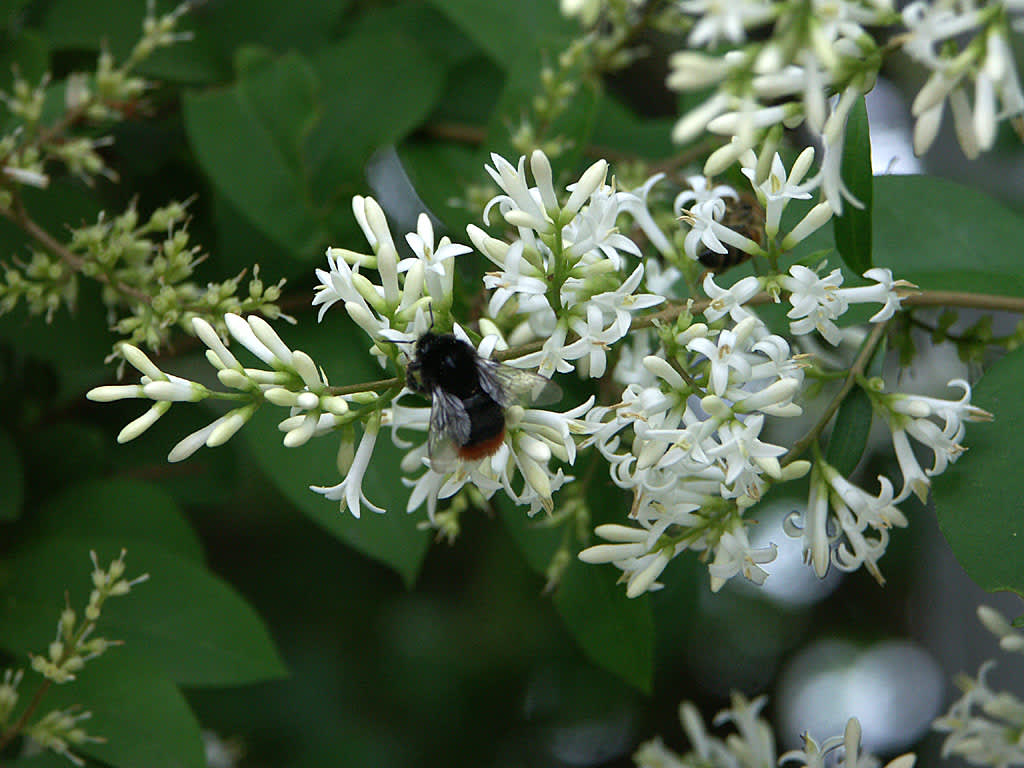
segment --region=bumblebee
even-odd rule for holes
[[[500,448],[505,436],[505,410],[520,399],[529,404],[546,404],[560,400],[561,392],[557,385],[540,375],[481,358],[472,345],[452,334],[437,334],[428,331],[417,340],[413,356],[406,369],[407,385],[411,391],[431,396],[431,406],[428,437],[428,449],[431,467],[438,472],[450,471],[459,460],[474,461],[492,455]]]
[[[721,220],[721,224],[745,236],[763,247],[764,239],[765,211],[755,197],[742,193],[739,198],[727,200],[726,210]],[[697,258],[701,265],[709,272],[719,274],[750,259],[751,255],[729,244],[724,244],[727,249],[725,253],[719,253],[712,250],[706,250],[700,253]]]

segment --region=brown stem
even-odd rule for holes
[[[7,730],[0,734],[0,752],[23,730],[31,717],[39,707],[44,696],[52,685],[52,680],[46,678],[36,691],[32,699],[17,720]]]
[[[807,434],[795,443],[791,449],[780,459],[780,463],[784,466],[801,456],[807,449],[821,434],[855,384],[858,377],[862,375],[874,351],[886,330],[888,323],[884,322],[875,325],[846,376],[842,387],[829,403],[819,420]]]
[[[10,209],[0,210],[3,214],[38,243],[56,256],[75,271],[82,274],[85,264],[85,260],[70,250],[37,223],[29,214],[20,200],[16,197]],[[110,278],[107,274],[100,272],[91,276],[122,294],[145,304],[151,304],[153,298],[138,288]]]

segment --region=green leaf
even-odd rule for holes
[[[849,477],[859,464],[865,450],[873,418],[873,409],[870,399],[860,386],[856,386],[844,400],[837,413],[829,439],[826,454],[826,461],[845,477]],[[880,376],[885,356],[886,345],[884,339],[873,352],[869,376]]]
[[[987,371],[974,389],[972,403],[994,414],[994,422],[968,425],[965,441],[968,452],[933,481],[932,492],[940,526],[958,561],[974,581],[988,591],[1010,590],[1024,597],[1024,518],[1021,514],[1021,500],[1024,496],[1024,474],[1020,470],[1020,457],[1016,447],[1024,430],[1024,401],[1021,397],[1021,383],[1024,379],[1024,350],[1016,350],[998,361]]]
[[[551,61],[578,30],[574,24],[562,16],[556,3],[546,0],[521,0],[515,3],[483,2],[476,0],[431,0],[432,4],[444,13],[490,56],[505,68],[510,68],[524,51],[538,52],[547,44],[546,51]]]
[[[1013,244],[1024,242],[1024,217],[983,193],[940,178],[920,176],[880,176],[875,181],[875,205],[887,215],[874,218],[875,264],[892,268],[896,277],[908,279],[926,290],[976,291],[1024,297],[1024,273],[1021,269],[1020,254]]]
[[[116,647],[86,664],[73,683],[51,687],[43,700],[42,712],[76,706],[93,714],[82,724],[88,734],[105,738],[105,743],[89,743],[73,750],[114,766],[125,768],[205,768],[206,762],[200,727],[181,691],[171,682],[153,668],[132,660],[122,647]],[[25,768],[35,764],[26,760]]]
[[[351,216],[350,197],[363,188],[363,167],[377,149],[399,142],[426,119],[441,94],[444,74],[441,65],[415,37],[395,30],[367,28],[362,34],[320,51],[313,61],[319,82],[330,85],[321,93],[320,118],[305,143],[313,192],[318,200],[345,202],[340,208],[347,220]]]
[[[115,478],[107,480],[92,480],[70,488],[51,498],[39,508],[33,518],[33,533],[38,537],[58,536],[82,538],[96,536],[122,539],[126,542],[143,541],[199,563],[203,561],[202,546],[196,533],[168,492],[154,485],[136,480]]]
[[[99,627],[100,635],[126,643],[117,652],[162,669],[169,678],[184,685],[232,685],[276,678],[286,672],[260,618],[233,589],[196,562],[181,557],[153,543],[117,536],[85,534],[73,537],[51,538],[25,548],[4,564],[0,579],[5,600],[0,606],[0,645],[16,653],[40,652],[52,638],[53,628],[68,593],[72,607],[80,611],[91,589],[89,551],[95,549],[103,566],[116,557],[122,547],[128,549],[126,577],[148,572],[149,580],[135,587],[129,595],[110,600],[103,609]]]
[[[186,94],[184,101],[184,114],[187,133],[200,164],[218,190],[268,237],[292,253],[310,254],[320,250],[328,238],[307,186],[302,144],[317,117],[319,86],[314,72],[306,60],[293,52],[263,66],[250,69],[229,89]]]
[[[864,207],[857,207],[847,200],[843,206],[843,214],[832,219],[837,249],[847,266],[859,276],[872,267],[872,227],[873,181],[871,159],[871,149],[867,110],[862,95],[851,109],[848,120],[841,164],[841,176],[848,190]]]
[[[3,30],[3,11],[0,7],[0,89],[9,93],[16,72],[23,78],[33,85],[40,81],[48,67],[48,49],[44,39],[30,30],[20,29],[16,32]]]
[[[274,59],[264,52],[249,50],[238,57],[243,70],[233,88],[187,95],[184,104],[187,132],[202,167],[225,198],[264,234],[288,252],[304,258],[320,253],[338,232],[352,232],[351,196],[365,191],[363,169],[373,151],[401,140],[426,118],[442,89],[442,70],[415,38],[380,32],[361,36],[318,51],[312,62],[294,53]]]
[[[20,516],[24,495],[24,475],[20,455],[17,447],[12,439],[5,430],[0,429],[0,490],[0,522],[14,521]]]
[[[864,452],[873,417],[873,409],[869,398],[860,387],[855,387],[844,400],[838,411],[833,428],[829,437],[825,460],[844,477],[849,476],[858,465]]]
[[[593,566],[574,560],[565,572],[555,594],[555,605],[567,628],[587,656],[595,663],[645,692],[650,692],[653,676],[654,644],[654,627],[649,600],[646,595],[633,599],[626,598],[624,586],[617,583],[618,570],[609,566]]]
[[[342,480],[336,465],[340,434],[315,438],[299,449],[284,448],[277,424],[285,415],[278,409],[263,408],[242,431],[256,462],[280,492],[299,509],[324,528],[360,552],[389,566],[399,573],[408,586],[415,581],[430,541],[430,532],[416,528],[424,513],[407,514],[405,510],[410,491],[400,481],[400,452],[393,446],[387,428],[381,429],[362,487],[367,498],[387,510],[383,515],[364,508],[358,520],[349,511],[341,512],[337,501],[331,501],[310,490],[310,485],[333,486]],[[324,324],[304,323],[281,333],[285,342],[308,353],[323,364],[332,384],[340,385],[380,379],[382,371],[369,360],[363,334],[336,310],[325,317]]]
[[[179,20],[179,29],[193,33],[193,39],[155,52],[140,68],[151,77],[189,82],[213,82],[230,78],[235,49],[256,42],[275,51],[311,50],[324,44],[335,34],[350,2],[337,0],[304,2],[300,13],[293,6],[270,0],[220,0],[198,6]],[[55,47],[98,50],[104,42],[118,59],[125,57],[141,36],[145,6],[143,2],[126,3],[122,0],[58,0],[50,4],[44,23],[44,32]],[[157,3],[157,14],[167,13],[179,4],[175,0]]]

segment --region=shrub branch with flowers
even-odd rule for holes
[[[450,235],[424,203],[411,222],[381,195],[351,194],[351,215],[366,244],[334,239],[315,275],[317,321],[380,372],[363,383],[328,374],[333,362],[292,342],[310,330],[275,328],[269,321],[284,317],[283,281],[267,287],[254,265],[246,296],[236,297],[242,276],[201,287],[192,277],[203,258],[186,233],[188,207],[175,202],[142,216],[139,203],[58,236],[40,223],[27,188],[46,189],[54,173],[86,180],[114,177],[92,125],[121,120],[149,87],[134,71],[156,50],[183,40],[184,6],[161,17],[148,10],[142,37],[121,65],[104,51],[93,74],[68,76],[54,118],[51,80],[18,80],[3,100],[17,127],[0,139],[0,213],[32,241],[31,257],[7,262],[0,307],[52,318],[79,305],[82,279],[95,281],[127,380],[90,387],[92,402],[143,401],[116,439],[127,444],[202,402],[219,410],[194,431],[179,433],[166,459],[174,464],[227,443],[271,412],[284,448],[298,452],[328,442],[338,475],[304,475],[305,508],[331,509],[357,548],[395,565],[406,560],[408,538],[364,540],[375,516],[404,519],[454,541],[469,510],[495,505],[506,518],[532,519],[561,533],[540,567],[552,591],[586,569],[614,570],[621,584],[616,607],[660,589],[675,560],[698,559],[713,593],[737,577],[763,586],[783,536],[797,540],[814,575],[864,570],[881,586],[887,547],[913,519],[907,507],[936,498],[948,539],[981,585],[1024,592],[1023,555],[1012,542],[979,546],[964,522],[973,476],[1006,482],[1004,501],[1017,489],[1000,446],[1024,414],[1008,397],[1024,374],[1019,350],[1024,324],[999,337],[977,310],[1024,313],[1018,254],[1005,241],[1024,232],[1019,216],[927,179],[873,178],[865,96],[894,58],[923,67],[925,82],[912,102],[913,148],[921,155],[937,140],[947,101],[957,141],[968,159],[995,148],[1004,122],[1024,136],[1024,100],[1012,51],[1013,33],[1024,24],[1019,2],[916,1],[900,10],[885,0],[746,0],[742,2],[585,0],[561,5],[583,28],[542,76],[506,151],[488,153],[477,180],[462,185],[460,205],[476,220]],[[201,164],[221,193],[270,238],[282,242],[299,229],[320,246],[337,220],[341,190],[322,181],[331,159],[319,131],[316,78],[329,74],[288,54],[274,60],[253,52],[235,87],[185,98],[185,121]],[[417,340],[429,331],[455,334],[485,359],[555,380],[566,394],[556,407],[517,401],[504,409],[504,438],[492,455],[442,466],[430,460],[431,403],[407,385]],[[600,93],[599,77],[624,69],[645,53],[637,38],[652,29],[678,42],[666,83],[686,105],[670,132],[681,153],[663,161],[579,161],[585,134],[568,130],[582,94]],[[651,741],[636,754],[637,765],[822,765],[842,745],[844,766],[877,764],[860,750],[860,724],[851,718],[844,734],[778,756],[758,701],[737,696],[718,720],[734,722],[740,734],[723,741],[708,735],[695,708],[684,704],[680,716],[696,752],[682,757]],[[221,143],[220,119],[247,131],[247,118],[274,141],[293,141],[275,172],[299,186],[294,219],[281,215],[269,188],[237,183],[245,163]],[[968,366],[938,394],[904,385],[892,362],[912,368],[925,330],[934,341],[953,341]],[[935,726],[952,732],[946,747],[980,764],[1005,765],[1005,748],[961,703]],[[804,499],[766,537],[751,540],[768,496]],[[999,504],[970,524],[989,533],[1018,525]],[[184,367],[174,352],[176,329],[192,336],[205,357]],[[274,124],[273,97],[297,93],[295,125]],[[7,723],[21,673],[10,672],[0,688],[0,724]],[[589,630],[566,620],[588,654],[621,674],[620,662],[594,652]],[[412,107],[392,128],[396,143],[411,129]],[[952,469],[977,438],[980,453]],[[367,153],[337,161],[362,168]],[[631,681],[649,685],[649,667]],[[886,437],[871,439],[872,421]]]

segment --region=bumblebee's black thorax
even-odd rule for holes
[[[479,381],[477,353],[469,344],[451,334],[436,334],[427,331],[416,343],[414,359],[407,366],[407,384],[411,390],[428,394],[436,387],[456,397],[464,400],[482,392]]]

